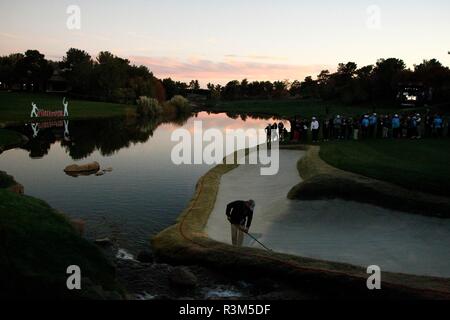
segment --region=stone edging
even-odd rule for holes
[[[283,278],[291,282],[317,291],[317,295],[328,297],[406,298],[450,299],[450,279],[409,275],[383,272],[383,291],[369,291],[366,286],[367,274],[364,268],[342,263],[336,263],[265,251],[253,248],[238,248],[212,240],[207,235],[204,230],[214,206],[220,183],[221,176],[234,169],[238,165],[218,165],[207,173],[199,180],[194,197],[178,219],[176,224],[158,234],[151,240],[154,252],[159,257],[174,263],[189,263],[196,264],[201,263],[211,267],[234,272],[255,277],[269,277]],[[288,149],[304,149],[304,146],[282,147]]]

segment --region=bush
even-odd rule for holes
[[[176,95],[169,101],[169,105],[170,105],[176,109],[177,114],[184,114],[189,113],[191,112],[191,108],[190,104],[188,100],[182,96],[178,95]]]
[[[142,116],[150,116],[152,117],[157,116],[161,114],[163,110],[159,103],[156,99],[145,96],[141,96],[137,101],[137,113]]]

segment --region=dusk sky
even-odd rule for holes
[[[317,1],[283,0],[274,1],[248,0],[209,1],[199,0],[184,1],[104,0],[97,1],[87,0],[0,1],[0,56],[29,49],[37,49],[51,59],[59,60],[70,47],[84,49],[95,57],[99,51],[108,50],[135,63],[147,65],[158,78],[169,77],[179,80],[199,79],[204,86],[207,82],[222,83],[235,79],[264,80],[302,79],[308,75],[317,75],[323,68],[333,70],[339,62],[356,61],[360,66],[375,63],[378,58],[398,57],[404,59],[409,67],[425,59],[436,58],[446,65],[450,65],[450,57],[447,53],[450,49],[450,0],[406,1],[361,1],[351,0],[335,1],[327,0]],[[81,10],[81,30],[69,30],[65,24],[69,16],[66,12],[69,5],[78,5]],[[377,7],[380,14],[377,20]]]

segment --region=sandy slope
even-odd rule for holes
[[[254,220],[251,231],[261,241],[275,251],[337,262],[344,262],[362,266],[377,265],[386,271],[445,277],[450,277],[450,220],[426,217],[393,211],[370,205],[341,200],[299,201],[286,200],[286,195],[292,186],[298,183],[300,179],[295,165],[304,152],[298,151],[280,150],[280,170],[277,176],[260,176],[259,166],[241,166],[223,176],[214,210],[211,214],[206,230],[211,238],[226,243],[230,243],[230,228],[225,218],[225,208],[227,203],[239,199],[246,200],[252,198],[257,202]],[[245,246],[259,247],[257,243],[246,238]]]

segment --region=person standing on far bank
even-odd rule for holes
[[[248,233],[252,222],[253,217],[253,213],[255,206],[255,200],[249,200],[247,201],[235,201],[227,205],[226,211],[226,215],[228,220],[231,224],[231,234],[232,242],[233,246],[241,247],[243,243],[244,237],[244,233]]]
[[[317,143],[318,142],[319,130],[320,126],[319,122],[316,117],[313,117],[312,120],[311,124],[312,140],[313,143]]]

